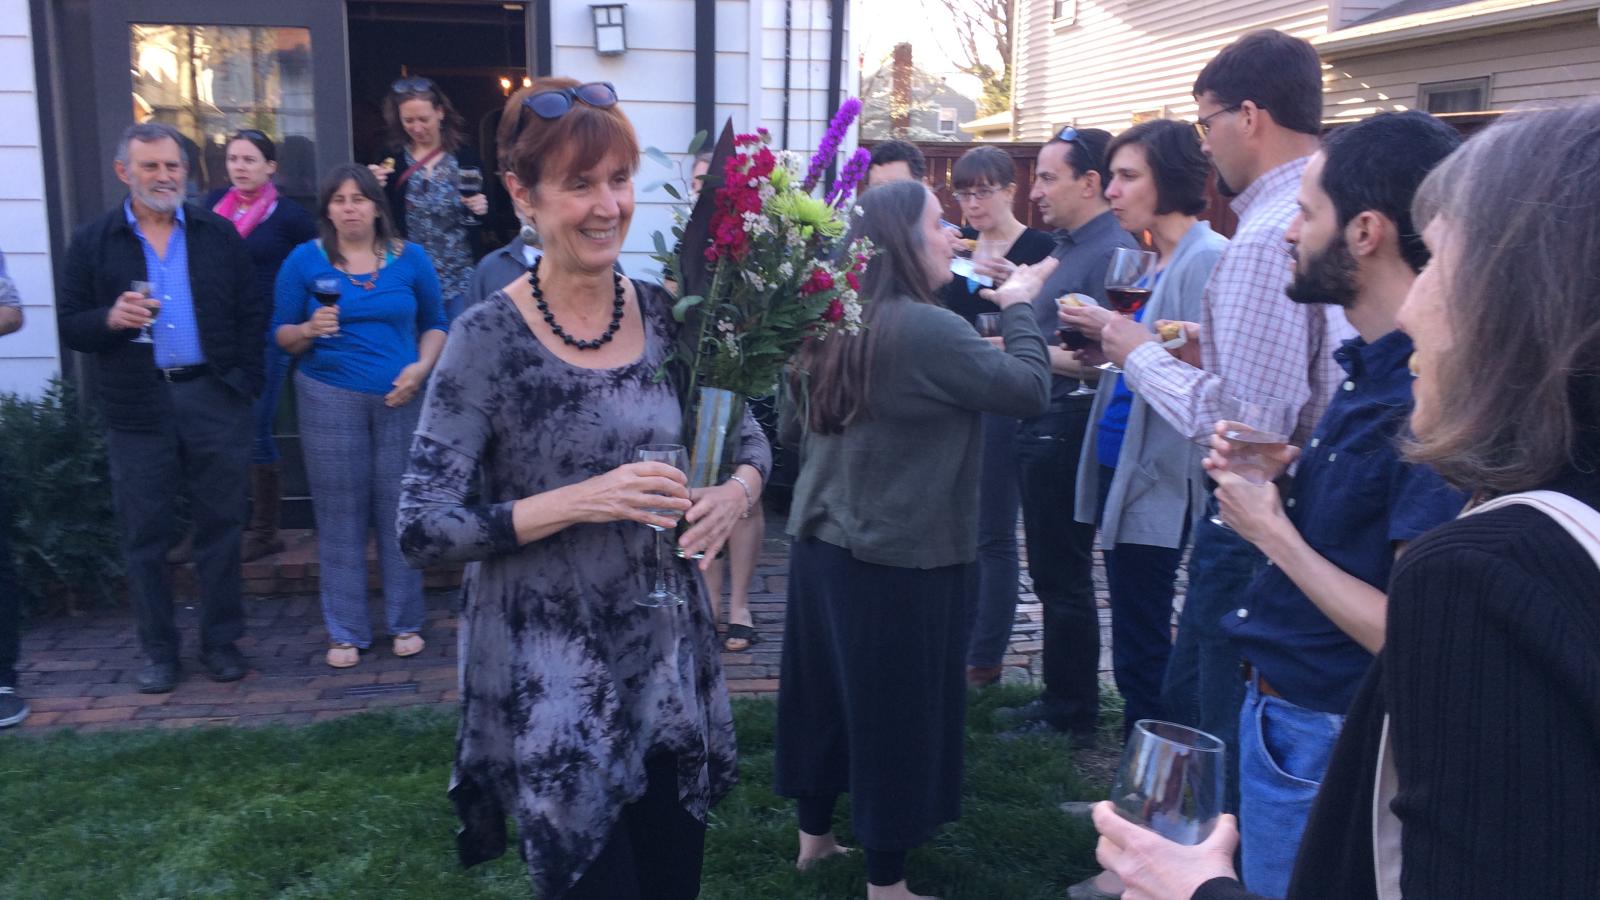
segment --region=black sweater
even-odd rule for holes
[[[978,314],[998,312],[1000,308],[990,301],[981,298],[964,277],[956,276],[938,292],[941,301],[946,307],[959,314],[970,323],[975,323]],[[1049,256],[1056,247],[1055,239],[1048,233],[1029,227],[1023,231],[1008,249],[1005,258],[1016,265],[1032,265]],[[1052,336],[1047,336],[1047,344],[1052,342]]]
[[[260,299],[271,309],[275,298],[275,280],[281,265],[293,249],[303,243],[318,237],[317,225],[311,214],[298,203],[280,194],[276,207],[271,214],[254,228],[249,236],[243,239],[253,261]],[[228,189],[220,188],[209,193],[202,202],[206,209],[212,209]]]
[[[154,431],[166,410],[151,345],[131,342],[138,330],[112,330],[105,322],[111,306],[132,281],[148,277],[143,250],[120,205],[76,232],[66,254],[57,307],[58,328],[66,347],[93,356],[97,387],[108,428],[133,431]],[[231,222],[197,205],[185,204],[186,236],[191,287],[202,350],[211,372],[247,400],[259,393],[263,379],[265,329],[270,317],[269,304],[257,296],[257,283],[248,251]]]
[[[1402,891],[1407,900],[1486,900],[1513,897],[1600,898],[1600,572],[1584,549],[1545,514],[1526,506],[1514,506],[1451,521],[1415,541],[1396,565],[1389,593],[1387,641],[1356,697],[1310,818],[1290,885],[1289,898],[1375,898],[1372,846],[1372,799],[1382,718],[1389,713],[1400,790],[1391,806],[1403,825]],[[1600,509],[1600,475],[1569,475],[1547,486]],[[1216,879],[1199,888],[1192,900],[1242,900],[1255,897],[1230,879]]]

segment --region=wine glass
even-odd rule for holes
[[[976,316],[975,327],[981,337],[1001,337],[1001,329],[1000,325],[1001,313],[981,313]]]
[[[322,276],[314,279],[312,285],[312,295],[317,302],[324,307],[334,306],[341,300],[341,279],[331,276]],[[336,335],[319,335],[318,339],[330,339]]]
[[[1093,350],[1100,354],[1100,343],[1090,338],[1078,329],[1068,326],[1061,326],[1058,330],[1058,335],[1064,348],[1069,351]],[[1070,293],[1057,298],[1057,308],[1066,308],[1072,306],[1085,306],[1096,302],[1092,297],[1079,293]],[[1097,392],[1096,388],[1091,387],[1080,378],[1076,388],[1066,396],[1071,397],[1094,396]]]
[[[1264,485],[1269,481],[1268,472],[1269,458],[1281,452],[1292,433],[1295,419],[1294,410],[1289,401],[1265,395],[1234,395],[1224,404],[1225,428],[1223,436],[1230,446],[1228,469],[1254,485]],[[1212,523],[1224,528],[1230,528],[1217,513],[1211,516]]]
[[[152,327],[156,318],[159,314],[159,310],[151,310],[152,319],[150,323],[141,327],[138,334],[132,339],[131,343],[153,344]],[[142,280],[135,280],[130,282],[129,290],[147,299],[153,295],[154,287],[151,282]]]
[[[1124,818],[1180,844],[1197,845],[1212,833],[1222,811],[1225,743],[1210,734],[1174,723],[1145,719],[1135,723],[1112,786],[1111,797],[1116,812]]]
[[[684,599],[681,595],[669,589],[666,582],[666,571],[667,561],[663,546],[664,534],[667,529],[660,526],[648,525],[654,532],[654,550],[656,571],[653,589],[644,598],[634,600],[638,605],[653,608],[661,608],[683,603]],[[645,444],[636,447],[635,460],[643,462],[660,462],[683,471],[688,471],[687,449],[681,444]],[[682,517],[681,509],[647,509],[647,511],[659,516],[676,520]]]
[[[461,192],[461,196],[466,197],[483,193],[483,169],[462,169],[456,176],[456,190]]]
[[[1115,248],[1109,262],[1105,282],[1108,301],[1114,310],[1126,316],[1135,317],[1152,294],[1151,278],[1157,261],[1157,253],[1133,248]],[[1121,369],[1109,361],[1098,366],[1103,372],[1120,373]]]

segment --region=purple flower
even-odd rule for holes
[[[826,201],[830,206],[839,207],[846,203],[856,188],[866,175],[871,163],[871,152],[864,148],[858,148],[843,168],[840,175]]]
[[[859,99],[851,97],[844,102],[830,123],[817,152],[812,158],[802,190],[808,193],[814,188],[829,164],[835,159],[839,146],[851,124],[863,109]]]

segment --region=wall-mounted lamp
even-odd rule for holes
[[[503,95],[508,95],[511,91],[512,82],[510,78],[506,76],[501,76],[498,80]]]
[[[624,14],[626,4],[590,4],[594,27],[596,53],[603,56],[622,55],[627,49],[625,33]]]

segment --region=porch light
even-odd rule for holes
[[[594,27],[596,53],[603,56],[622,55],[627,49],[625,34],[624,13],[626,4],[590,4]]]

